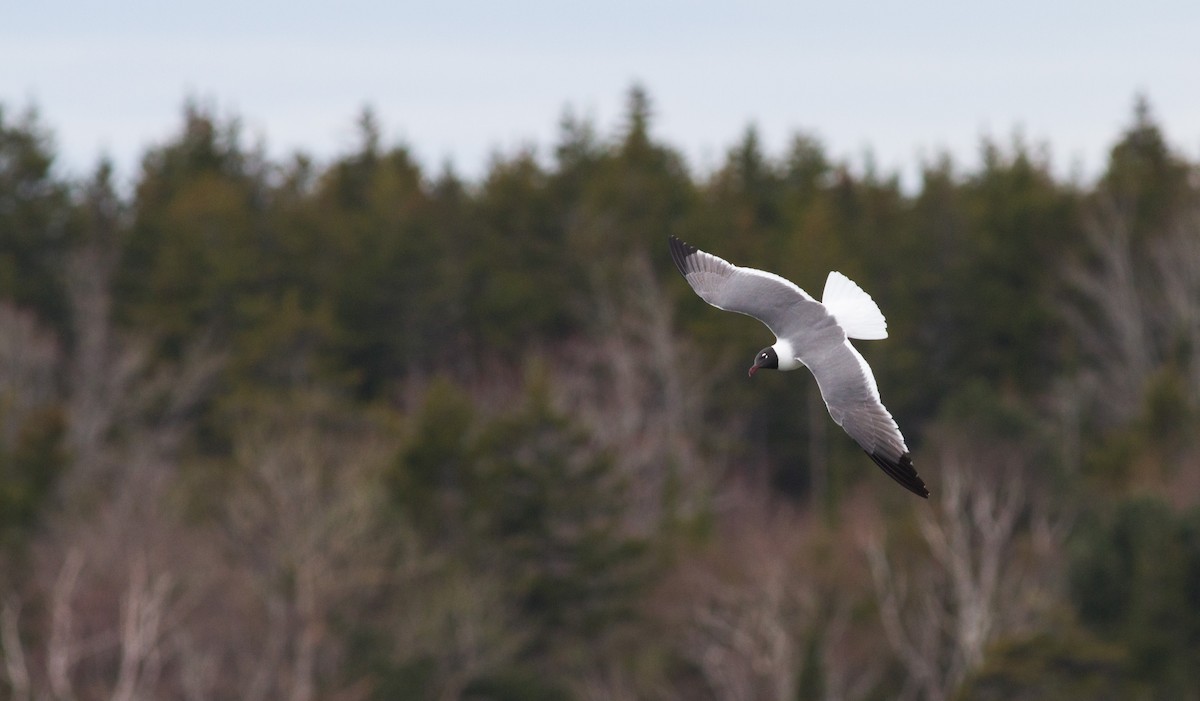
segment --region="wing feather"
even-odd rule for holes
[[[846,333],[829,311],[795,284],[775,274],[751,268],[739,267],[671,236],[669,242],[672,259],[689,284],[702,299],[718,308],[748,315],[761,321],[780,339],[786,339],[792,346],[796,358],[809,367],[816,379],[831,416],[867,453],[883,471],[907,489],[922,497],[928,497],[928,490],[916,472],[907,447],[897,424],[881,402],[872,370],[848,340]]]
[[[821,364],[810,366],[831,416],[887,474],[907,489],[922,497],[928,497],[928,489],[915,470],[909,450],[896,422],[881,402],[872,371],[861,355],[847,340],[834,352],[829,354]]]
[[[781,338],[812,324],[828,315],[823,306],[792,282],[772,273],[751,268],[735,266],[716,256],[703,251],[672,236],[669,240],[671,255],[677,267],[697,294],[708,303],[720,309],[748,315],[764,323],[776,336]]]

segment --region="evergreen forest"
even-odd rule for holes
[[[1200,688],[1200,164],[1161,129],[1147,100],[1135,98],[1095,177],[1064,177],[1043,145],[981,137],[977,162],[930,157],[911,187],[870,161],[838,159],[812,133],[798,132],[775,154],[749,126],[704,173],[656,133],[653,97],[634,86],[615,125],[563,114],[555,142],[496,153],[477,179],[418,161],[409,145],[387,142],[371,109],[346,120],[354,141],[334,158],[270,157],[234,116],[189,100],[169,138],[146,146],[136,171],[123,177],[104,159],[88,173],[63,172],[49,115],[0,103],[0,699],[133,699],[348,701],[686,700],[1167,700],[1195,698]],[[888,319],[889,339],[857,342],[932,494],[926,501],[899,488],[831,421],[809,372],[745,374],[756,351],[774,339],[756,320],[708,307],[678,274],[667,251],[670,234],[738,264],[776,271],[818,297],[829,270],[841,271],[874,297]]]

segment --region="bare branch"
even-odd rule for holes
[[[129,583],[122,602],[120,637],[120,660],[116,685],[112,697],[113,701],[127,701],[150,696],[160,673],[163,653],[161,646],[171,579],[165,572],[151,578],[144,555],[137,555],[130,565]]]
[[[1096,412],[1111,422],[1124,422],[1134,417],[1141,408],[1142,394],[1149,376],[1171,359],[1185,361],[1190,380],[1188,391],[1193,402],[1200,402],[1200,290],[1200,203],[1181,210],[1169,229],[1134,241],[1130,212],[1111,203],[1099,205],[1084,224],[1090,250],[1088,259],[1068,265],[1064,276],[1076,298],[1063,306],[1062,312],[1090,362]],[[1180,347],[1188,349],[1188,358],[1177,358]]]
[[[29,701],[31,685],[28,667],[24,655],[24,646],[20,637],[19,623],[21,604],[16,595],[7,595],[0,610],[0,651],[4,656],[5,679],[8,683],[13,701]]]
[[[670,604],[681,630],[676,635],[684,655],[696,666],[714,697],[725,699],[794,699],[797,676],[795,667],[804,633],[814,624],[816,601],[812,576],[803,570],[798,552],[804,545],[804,526],[788,507],[773,508],[766,493],[735,484],[729,491],[731,497],[727,536],[708,560],[687,565],[680,574],[682,591],[673,592]]]
[[[47,670],[50,689],[56,699],[69,699],[74,696],[70,679],[71,671],[77,658],[81,654],[73,626],[73,600],[84,562],[84,556],[80,549],[72,547],[68,550],[53,587],[51,602],[51,632],[47,650]]]
[[[691,380],[705,373],[674,331],[670,304],[666,304],[647,259],[642,255],[623,264],[623,294],[615,297],[607,286],[596,284],[599,326],[594,338],[571,349],[565,362],[555,367],[560,400],[573,415],[580,416],[600,443],[614,451],[620,469],[632,491],[627,516],[629,530],[645,535],[662,524],[668,489],[674,489],[671,517],[686,519],[702,513],[715,479],[714,459],[706,459],[693,438],[701,432],[706,399],[698,389],[706,383]]]
[[[906,568],[897,570],[877,537],[867,541],[865,551],[871,567],[882,624],[891,648],[907,672],[911,685],[905,692],[916,698],[949,699],[965,677],[982,663],[985,649],[997,636],[1029,624],[1046,602],[1045,592],[1057,562],[1062,533],[1040,500],[1033,498],[1025,470],[1026,458],[1019,449],[990,444],[985,451],[967,438],[949,438],[941,440],[935,472],[941,475],[941,484],[933,508],[918,515],[919,532],[929,557],[927,561],[914,561],[909,555]]]

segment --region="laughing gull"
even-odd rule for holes
[[[777,275],[752,268],[739,267],[671,236],[669,242],[672,258],[687,281],[702,299],[719,309],[746,314],[764,323],[776,337],[776,343],[758,352],[748,374],[752,377],[759,369],[793,370],[803,366],[810,368],[831,416],[889,476],[916,495],[927,498],[928,490],[916,471],[899,427],[882,404],[872,370],[848,339],[873,340],[887,338],[886,321],[872,298],[840,272],[829,273],[820,303],[793,283]]]

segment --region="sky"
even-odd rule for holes
[[[652,97],[654,136],[682,152],[695,173],[712,171],[753,123],[771,155],[780,156],[796,132],[817,137],[832,157],[862,164],[869,152],[878,169],[914,181],[921,164],[948,152],[966,170],[978,163],[982,138],[1009,144],[1018,133],[1029,144],[1047,147],[1055,171],[1065,177],[1091,178],[1104,166],[1111,145],[1130,122],[1136,95],[1145,95],[1171,143],[1193,159],[1200,153],[1200,6],[1196,0],[944,2],[720,2],[457,0],[411,2],[228,0],[162,2],[158,0],[0,2],[0,105],[10,117],[33,106],[52,133],[60,169],[83,176],[105,155],[131,180],[146,149],[179,133],[184,103],[191,98],[241,122],[247,141],[282,159],[297,151],[328,160],[356,147],[356,117],[369,105],[379,118],[386,144],[407,144],[431,173],[450,163],[460,175],[477,179],[494,156],[531,146],[548,157],[566,112],[591,120],[602,135],[618,134],[628,91],[636,82]]]

